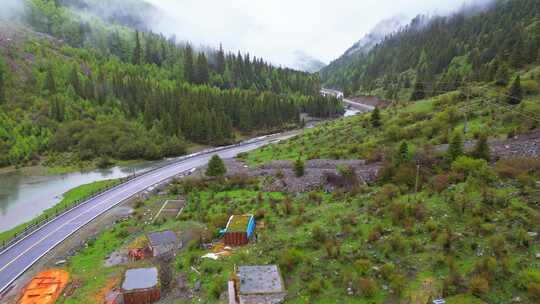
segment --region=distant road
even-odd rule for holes
[[[344,98],[344,93],[340,91],[331,89],[326,89],[324,88],[320,91],[322,95],[331,95],[336,97],[337,98],[342,100],[342,102],[362,112],[368,112],[372,111],[376,108],[375,107],[357,102]]]
[[[197,167],[204,166],[215,153],[222,158],[231,158],[241,153],[253,150],[276,141],[289,138],[297,134],[295,131],[283,134],[263,137],[247,141],[241,144],[200,152],[177,160],[161,168],[150,171],[87,201],[53,220],[6,249],[0,253],[0,295],[21,275],[43,256],[71,235],[102,214],[134,195],[156,184]]]

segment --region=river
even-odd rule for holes
[[[115,167],[108,169],[99,169],[86,172],[77,172],[65,174],[54,175],[46,174],[46,169],[39,167],[34,167],[0,173],[0,232],[8,230],[33,219],[39,215],[45,210],[57,204],[62,198],[62,194],[75,187],[97,181],[120,178],[135,173],[139,173],[157,166],[161,162],[147,162],[134,165],[119,167]],[[359,111],[352,109],[346,109],[345,117],[356,115]]]
[[[161,162],[147,162],[143,163],[120,167],[115,167],[108,169],[99,169],[86,172],[77,172],[65,174],[53,175],[46,174],[45,168],[34,167],[0,173],[0,232],[8,230],[18,225],[29,221],[36,217],[44,211],[58,203],[62,198],[62,194],[75,187],[97,181],[120,178],[135,173],[140,173],[156,166]]]

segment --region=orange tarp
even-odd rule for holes
[[[58,269],[52,269],[40,273],[35,276],[32,279],[25,288],[21,297],[18,302],[18,304],[51,304],[55,303],[61,292],[68,282],[69,274],[65,271]]]

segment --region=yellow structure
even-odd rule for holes
[[[61,293],[61,292],[68,282],[69,275],[66,271],[58,269],[51,269],[40,273],[35,276],[32,279],[25,288],[21,297],[18,302],[18,304],[54,304]]]

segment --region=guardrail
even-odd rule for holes
[[[70,205],[62,209],[61,206],[52,217],[46,217],[40,221],[36,221],[26,226],[24,230],[15,234],[12,238],[7,241],[3,241],[0,245],[0,255],[8,249],[16,244],[25,238],[43,227],[49,223],[66,214],[76,208],[94,199],[107,192],[114,190],[139,177],[178,163],[193,157],[215,153],[233,148],[261,142],[272,136],[278,135],[283,133],[278,133],[250,139],[236,144],[201,151],[169,160],[164,161],[163,163],[151,169],[142,172],[138,174],[129,175],[119,179],[119,182],[113,185],[104,188],[82,199],[77,200]]]

